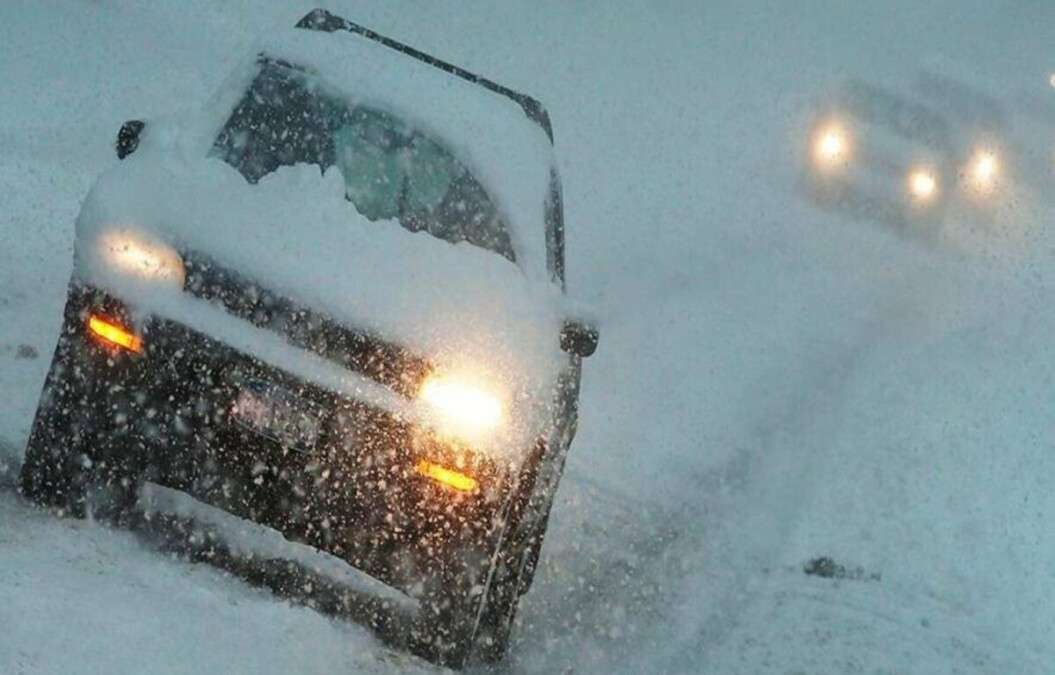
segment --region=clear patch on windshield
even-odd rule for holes
[[[396,220],[409,231],[424,231],[451,244],[466,241],[515,261],[510,237],[492,201],[475,177],[443,146],[390,113],[364,106],[356,106],[326,92],[303,71],[274,61],[262,60],[262,69],[216,139],[211,153],[238,169],[251,184],[281,166],[303,163],[317,164],[324,171],[335,165],[344,177],[347,198],[361,215],[372,221]]]

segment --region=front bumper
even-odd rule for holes
[[[85,330],[89,315],[103,315],[130,326],[131,319],[121,302],[98,290],[71,284],[63,331],[53,368],[74,369],[85,383],[82,405],[94,407],[95,437],[106,441],[90,445],[92,465],[112,474],[161,484],[187,493],[208,504],[275,529],[288,538],[335,555],[386,584],[419,596],[433,586],[445,587],[483,565],[490,554],[506,510],[524,483],[491,463],[477,459],[471,467],[482,488],[469,494],[453,491],[415,472],[415,465],[422,457],[450,459],[463,450],[445,445],[395,415],[313,385],[170,319],[152,317],[137,324],[144,348],[137,354],[104,345]],[[293,392],[316,412],[320,423],[314,448],[297,447],[247,428],[233,419],[232,410],[247,380],[269,383]]]

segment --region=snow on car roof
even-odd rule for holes
[[[522,107],[527,117],[542,127],[552,143],[553,133],[548,114],[540,102],[533,98],[421,51],[406,44],[380,34],[370,29],[333,14],[322,8],[317,8],[306,15],[297,23],[295,27],[328,32],[345,31],[362,36],[426,63],[512,100]]]

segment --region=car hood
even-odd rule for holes
[[[304,165],[280,169],[252,186],[230,166],[216,159],[189,159],[173,153],[138,153],[100,176],[86,199],[77,223],[74,275],[82,280],[104,288],[146,310],[184,293],[174,285],[139,279],[114,268],[99,243],[111,232],[130,232],[184,251],[199,253],[272,291],[331,317],[334,321],[403,346],[448,371],[468,371],[521,398],[526,392],[545,398],[564,359],[559,349],[559,329],[566,310],[563,296],[554,285],[529,280],[517,266],[498,255],[465,243],[453,245],[424,233],[411,233],[393,221],[367,221],[344,197],[344,182],[336,169],[321,175],[318,167]]]

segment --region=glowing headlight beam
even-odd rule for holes
[[[845,129],[837,124],[830,124],[820,129],[814,137],[813,150],[814,163],[822,170],[830,170],[848,161],[850,150],[850,144],[848,135]]]
[[[492,430],[501,423],[503,414],[502,406],[498,398],[478,387],[450,376],[435,375],[426,380],[419,391],[418,398],[439,413],[442,421],[460,433],[478,433]]]
[[[151,242],[132,232],[111,231],[101,237],[100,244],[102,255],[107,262],[120,271],[150,280],[162,281],[182,286],[185,280],[185,271],[182,259],[175,250],[163,244]]]
[[[845,152],[846,146],[845,139],[837,131],[829,131],[822,136],[818,143],[817,151],[819,156],[826,160],[833,161],[842,157]]]
[[[934,172],[924,168],[917,168],[910,172],[908,178],[908,189],[911,196],[916,200],[920,202],[926,202],[931,200],[936,194],[938,190],[938,182],[936,174]]]
[[[998,178],[1000,166],[996,155],[992,152],[985,150],[980,150],[974,156],[969,166],[968,175],[973,186],[981,190],[988,190],[992,188]]]

